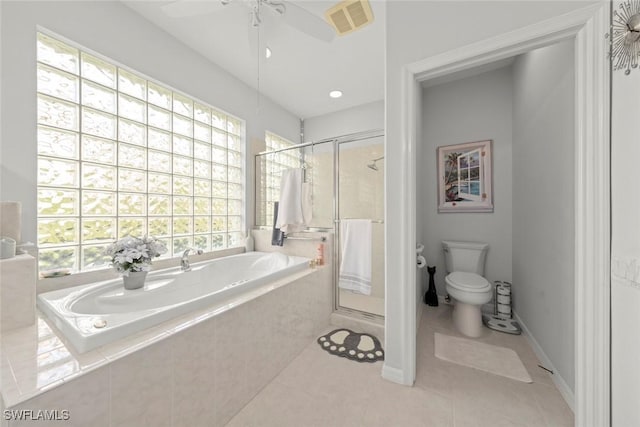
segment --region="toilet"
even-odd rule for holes
[[[483,276],[486,253],[489,245],[485,243],[462,242],[456,241],[443,241],[447,274],[445,278],[446,290],[453,300],[454,307],[453,314],[453,322],[456,329],[464,335],[470,337],[478,337],[482,335],[482,322],[481,307],[492,299],[493,292],[492,285]]]

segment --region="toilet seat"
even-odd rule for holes
[[[483,277],[474,273],[462,272],[453,272],[446,276],[445,279],[446,284],[455,289],[466,292],[481,293],[489,291],[492,289],[491,284]]]

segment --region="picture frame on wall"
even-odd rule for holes
[[[461,212],[493,212],[492,171],[492,140],[480,141],[437,147],[438,175],[438,213]]]

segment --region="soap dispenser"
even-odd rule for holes
[[[320,266],[324,265],[324,245],[325,244],[321,243],[317,246],[317,250],[316,263],[319,267]]]

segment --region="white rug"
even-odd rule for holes
[[[482,343],[469,339],[461,338],[435,333],[435,356],[440,359],[466,366],[527,383],[533,383],[531,378],[516,352],[508,348]]]

